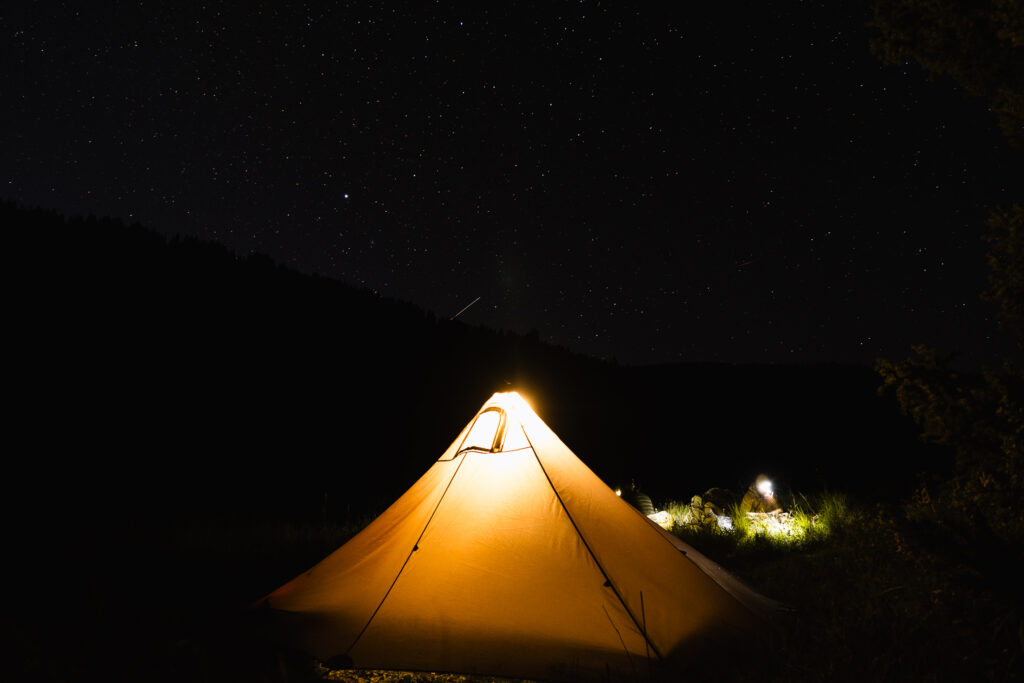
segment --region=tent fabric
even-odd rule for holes
[[[454,672],[555,680],[648,678],[653,670],[682,670],[745,631],[770,603],[645,518],[613,492],[571,452],[515,392],[493,396],[434,465],[384,513],[341,548],[261,601],[281,639],[321,660],[360,668]],[[479,435],[492,424],[505,428],[492,441]],[[489,415],[474,429],[478,417],[498,407],[502,422]]]

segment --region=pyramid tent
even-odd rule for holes
[[[747,629],[770,603],[653,523],[621,499],[570,451],[517,393],[494,394],[433,466],[376,520],[330,556],[258,602],[278,638],[333,666],[484,674],[550,680],[647,678],[653,670],[684,670]]]

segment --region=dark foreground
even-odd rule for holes
[[[332,672],[303,657],[281,651],[251,635],[245,607],[343,543],[370,518],[342,524],[233,523],[229,520],[154,528],[69,524],[23,541],[35,543],[19,560],[19,576],[10,586],[5,634],[19,654],[11,680],[60,681],[127,680],[176,681],[286,681],[325,678],[356,681],[471,680],[464,677],[372,672]],[[768,650],[751,662],[752,644],[735,642],[736,655],[714,672],[715,680],[804,681],[872,681],[1019,680],[1024,666],[1024,634],[1019,573],[1020,549],[1007,547],[995,536],[984,538],[919,515],[922,502],[904,506],[849,503],[844,513],[832,518],[828,534],[817,534],[801,544],[701,531],[685,534],[687,540],[765,593],[794,607],[791,618],[764,629]]]
[[[537,338],[474,328],[336,282],[292,272],[260,257],[239,258],[219,245],[164,238],[111,220],[72,220],[3,203],[0,209],[17,261],[9,394],[16,399],[8,420],[16,429],[0,501],[5,527],[3,634],[16,655],[4,678],[37,681],[280,681],[319,675],[311,664],[247,636],[246,607],[334,550],[417,478],[491,393],[514,386],[533,398],[535,411],[611,486],[635,480],[654,497],[685,499],[709,486],[745,487],[760,470],[786,478],[791,488],[845,490],[862,496],[847,524],[816,544],[784,548],[704,534],[691,542],[763,592],[797,608],[793,620],[768,630],[772,654],[754,659],[744,642],[714,675],[715,680],[1012,680],[1022,667],[1021,548],[1007,535],[915,500],[907,511],[916,471],[950,472],[953,452],[924,448],[892,397],[878,396],[879,377],[868,368],[837,366],[681,366],[633,368],[573,355]],[[996,524],[1003,508],[1020,500],[1014,491],[985,518]],[[705,485],[678,491],[691,480]]]

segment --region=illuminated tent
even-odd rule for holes
[[[572,453],[516,393],[494,394],[433,466],[376,520],[330,556],[258,602],[268,615],[277,637],[335,667],[472,673],[553,680],[647,677],[652,671],[690,668],[721,646],[749,627],[771,602],[749,590],[708,560],[658,527],[621,499]]]

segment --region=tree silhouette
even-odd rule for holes
[[[984,238],[989,244],[987,258],[990,270],[989,281],[990,288],[985,297],[998,302],[1000,309],[1000,327],[1014,338],[1018,349],[1024,350],[1024,207],[1016,203],[1010,209],[998,209],[992,212],[988,222],[988,230]]]
[[[955,0],[879,0],[874,4],[873,25],[878,31],[871,48],[888,64],[903,64],[908,60],[914,61],[931,74],[950,77],[969,93],[986,99],[997,118],[1002,131],[1013,146],[1024,144],[1024,3],[1020,0],[981,0],[977,2],[959,2]]]
[[[1024,479],[1024,371],[1009,358],[1004,358],[995,366],[972,373],[954,371],[950,357],[922,344],[904,361],[877,360],[876,369],[884,381],[879,393],[894,392],[902,409],[919,427],[924,441],[949,447],[956,452],[956,474],[942,486],[947,504],[945,510],[1017,542],[1024,540],[1024,508],[1018,498]],[[1010,145],[1019,146],[1024,142],[1024,3],[1019,0],[989,0],[977,3],[960,3],[949,0],[879,0],[874,7],[874,25],[879,31],[871,46],[883,61],[900,64],[912,59],[931,74],[951,77],[970,94],[987,98]],[[989,288],[984,297],[999,304],[999,326],[1024,351],[1024,212],[1020,205],[992,210],[983,237],[988,242]],[[930,502],[930,495],[917,498]]]

